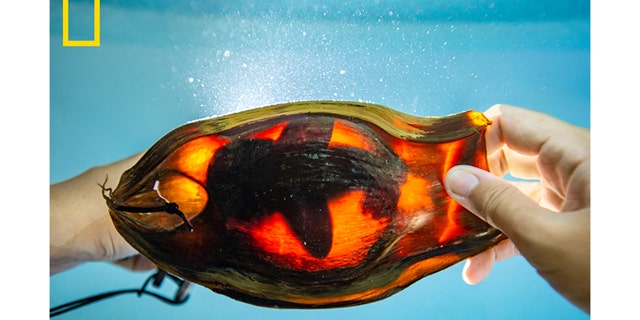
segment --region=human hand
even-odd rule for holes
[[[50,186],[50,274],[52,275],[88,261],[111,261],[119,265],[132,270],[144,270],[153,269],[155,265],[132,248],[120,235],[115,228],[108,213],[108,209],[97,183],[103,181],[107,176],[116,178],[129,168],[139,159],[139,155],[106,166],[94,168],[74,178]]]
[[[572,303],[588,313],[590,309],[590,131],[561,121],[545,114],[507,105],[495,105],[484,113],[493,123],[486,132],[489,169],[494,175],[470,166],[458,166],[449,170],[444,181],[449,194],[460,204],[507,235],[509,239],[495,247],[468,260],[463,271],[463,278],[470,284],[478,283],[487,276],[495,261],[507,258],[520,252],[537,271],[557,291]],[[508,173],[517,178],[528,179],[539,179],[539,182],[523,182],[515,184],[499,178]]]

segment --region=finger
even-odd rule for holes
[[[565,197],[552,190],[543,187],[543,184],[539,181],[510,181],[510,183],[518,188],[522,193],[526,195],[535,202],[542,207],[556,212],[561,211],[562,207],[565,203]],[[521,177],[515,177],[518,178],[523,178]]]
[[[466,260],[465,264],[463,268],[462,275],[463,279],[467,284],[472,285],[478,284],[488,276],[492,268],[495,261],[496,256],[492,248],[481,253]]]
[[[542,191],[542,186],[540,182],[536,181],[510,181],[511,184],[517,188],[521,192],[526,195],[535,202],[538,203],[541,201]]]
[[[511,240],[507,238],[507,240],[502,241],[492,248],[495,255],[495,261],[503,261],[510,258],[515,256],[520,255],[520,253]]]
[[[538,155],[541,148],[551,139],[555,137],[561,137],[565,140],[572,141],[567,135],[572,136],[577,135],[581,128],[572,125],[544,113],[531,110],[503,104],[491,106],[484,114],[493,122],[495,129],[488,133],[487,140],[489,146],[493,147],[505,144],[515,151],[527,155]],[[490,152],[495,150],[488,149]]]
[[[477,284],[484,280],[489,274],[496,261],[502,261],[520,254],[511,240],[507,239],[507,240],[502,241],[495,246],[475,256],[469,258],[464,265],[462,275],[464,281],[471,285]]]
[[[560,199],[554,194],[550,194],[550,191],[545,188],[541,182],[519,181],[511,181],[510,183],[516,187],[521,192],[526,195],[532,200],[540,206],[555,212],[560,212],[560,206],[565,199]]]
[[[483,113],[493,122],[486,132],[487,151],[491,172],[501,175],[508,172],[515,176],[525,178],[536,178],[543,174],[547,174],[555,172],[541,172],[546,168],[558,168],[558,172],[571,172],[572,167],[590,157],[590,134],[588,129],[569,124],[544,113],[507,105],[495,105]],[[567,177],[559,177],[555,179],[563,181]]]
[[[506,145],[504,145],[498,150],[487,154],[487,159],[489,166],[489,171],[498,176],[503,176],[508,173],[515,178],[526,179],[539,179],[541,176],[538,166],[536,156],[526,155],[520,153],[513,150]]]
[[[488,109],[484,114],[493,122],[488,128],[486,134],[486,139],[487,157],[489,165],[489,171],[499,176],[502,176],[508,173],[515,177],[525,179],[538,179],[540,176],[536,161],[537,159],[535,155],[531,155],[523,154],[510,148],[507,141],[511,133],[508,129],[505,136],[503,126],[502,115],[505,108],[509,113],[511,106],[496,105]],[[511,126],[505,128],[509,129]]]

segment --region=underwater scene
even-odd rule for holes
[[[472,110],[481,112],[500,102],[540,111],[576,125],[590,128],[590,1],[389,1],[248,1],[55,0],[50,2],[50,184],[64,181],[97,166],[108,164],[145,151],[172,130],[194,120],[224,115],[277,104],[317,100],[381,105],[415,117],[446,116]],[[392,319],[586,319],[590,317],[558,294],[520,255],[497,263],[485,281],[471,287],[462,280],[462,262],[421,279],[389,297],[361,305],[321,309],[277,309],[248,304],[214,292],[204,286],[192,285],[187,301],[176,307],[147,295],[125,294],[105,299],[60,315],[56,319],[204,319],[227,318],[258,319]],[[133,272],[107,262],[86,263],[50,277],[50,307],[54,307],[75,300],[107,292],[126,289],[139,289],[155,271]],[[173,298],[177,286],[166,277],[160,288],[147,287],[151,290]],[[99,42],[72,42],[79,39],[94,39],[99,34]]]

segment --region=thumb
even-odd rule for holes
[[[467,166],[457,166],[448,171],[445,180],[445,186],[450,196],[461,205],[504,233],[541,276],[546,279],[553,288],[585,312],[589,312],[590,300],[590,208],[585,208],[572,212],[555,213],[541,207],[508,182],[478,168]]]
[[[445,179],[445,187],[450,196],[461,205],[488,223],[504,233],[518,246],[518,242],[524,240],[532,234],[531,230],[537,230],[547,217],[548,211],[541,207],[526,195],[519,191],[516,187],[504,180],[476,167],[461,165],[453,168],[447,172]]]

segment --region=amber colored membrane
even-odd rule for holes
[[[342,119],[353,118],[374,124],[395,138],[388,142],[393,150],[409,168],[405,181],[401,184],[396,216],[392,222],[388,217],[377,219],[363,209],[364,191],[352,191],[330,200],[328,204],[333,225],[333,244],[326,258],[316,258],[308,253],[288,225],[281,214],[277,213],[250,221],[228,221],[227,226],[244,232],[251,237],[254,245],[262,250],[265,259],[280,267],[312,272],[360,266],[372,245],[381,238],[381,233],[392,223],[400,234],[388,259],[400,260],[430,246],[443,246],[467,232],[466,227],[459,224],[462,209],[443,192],[442,181],[447,170],[458,163],[468,150],[483,149],[475,153],[472,164],[486,169],[484,145],[467,145],[463,138],[483,133],[489,122],[480,112],[471,111],[447,117],[420,118],[400,113],[382,106],[360,103],[322,101],[293,103],[272,106],[190,123],[171,132],[155,145],[136,166],[124,174],[114,196],[125,200],[125,204],[145,206],[158,202],[158,192],[169,201],[177,203],[189,220],[206,208],[208,197],[205,187],[208,168],[217,151],[230,141],[216,134],[242,125],[256,123],[286,115],[308,113],[336,115],[329,147],[338,146],[356,147],[375,153],[375,145],[350,122]],[[281,299],[290,303],[311,306],[355,304],[375,300],[408,285],[422,277],[460,261],[461,257],[454,253],[445,253],[389,272],[371,275],[379,280],[366,279],[351,286],[312,296],[302,294],[303,288],[289,292],[269,283],[255,283],[250,279],[232,277],[210,283],[210,288],[216,288],[215,283],[235,283],[238,290],[255,291],[265,295],[273,290],[272,300]],[[151,215],[142,224],[157,225],[160,220],[160,229],[171,230],[183,223],[177,216],[159,212]],[[282,122],[272,127],[245,136],[254,139],[278,140],[288,123]],[[438,225],[430,227],[441,231],[436,237],[421,229],[429,225],[437,212],[446,212],[446,216],[438,218]],[[218,274],[200,274],[201,281],[225,276],[222,271]],[[184,274],[167,264],[167,269],[186,278],[193,278],[195,274]],[[158,190],[150,190],[153,179],[160,181]],[[268,288],[263,293],[257,288]],[[428,172],[437,172],[435,178]],[[124,233],[132,231],[119,228]]]

